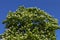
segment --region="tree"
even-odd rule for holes
[[[26,8],[22,6],[21,6],[14,12],[9,11],[11,12],[9,12],[6,18],[7,19],[3,21],[3,24],[5,24],[6,31],[3,33],[2,38],[2,39],[7,40],[56,40],[56,37],[55,30],[59,29],[58,23],[57,19],[52,16],[48,14],[44,11],[40,9],[35,7],[27,8]]]

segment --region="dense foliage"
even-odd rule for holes
[[[27,8],[26,8],[22,6],[21,6],[14,12],[9,12],[6,18],[6,21],[5,19],[3,23],[5,24],[6,30],[2,36],[2,39],[5,40],[56,40],[56,36],[55,31],[56,30],[59,28],[58,25],[57,19],[56,19],[42,10],[39,9],[35,7]]]

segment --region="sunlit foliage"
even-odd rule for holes
[[[56,37],[55,30],[59,29],[58,24],[57,18],[56,20],[55,18],[44,11],[40,9],[35,7],[27,8],[26,8],[22,6],[18,7],[18,9],[14,12],[10,11],[7,16],[6,19],[7,20],[4,20],[3,24],[5,24],[6,31],[3,33],[2,38],[4,40],[56,40]]]

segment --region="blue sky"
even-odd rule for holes
[[[44,10],[53,16],[58,19],[58,23],[60,24],[60,14],[59,16],[60,12],[60,0],[0,0],[0,34],[4,33],[5,29],[3,24],[2,23],[2,22],[6,17],[9,10],[14,11],[18,8],[18,6],[24,5],[26,7],[37,7],[43,10]],[[60,30],[56,30],[56,34],[57,40],[60,40],[60,36],[59,33],[60,35]]]

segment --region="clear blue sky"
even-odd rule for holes
[[[6,18],[6,16],[9,10],[14,11],[18,8],[18,6],[24,5],[26,7],[37,7],[43,10],[44,10],[59,20],[59,25],[60,23],[60,14],[59,16],[60,12],[60,0],[0,0],[0,34],[4,33],[5,29],[3,23],[2,25],[2,21]],[[56,30],[56,34],[57,40],[60,40],[60,30]]]

